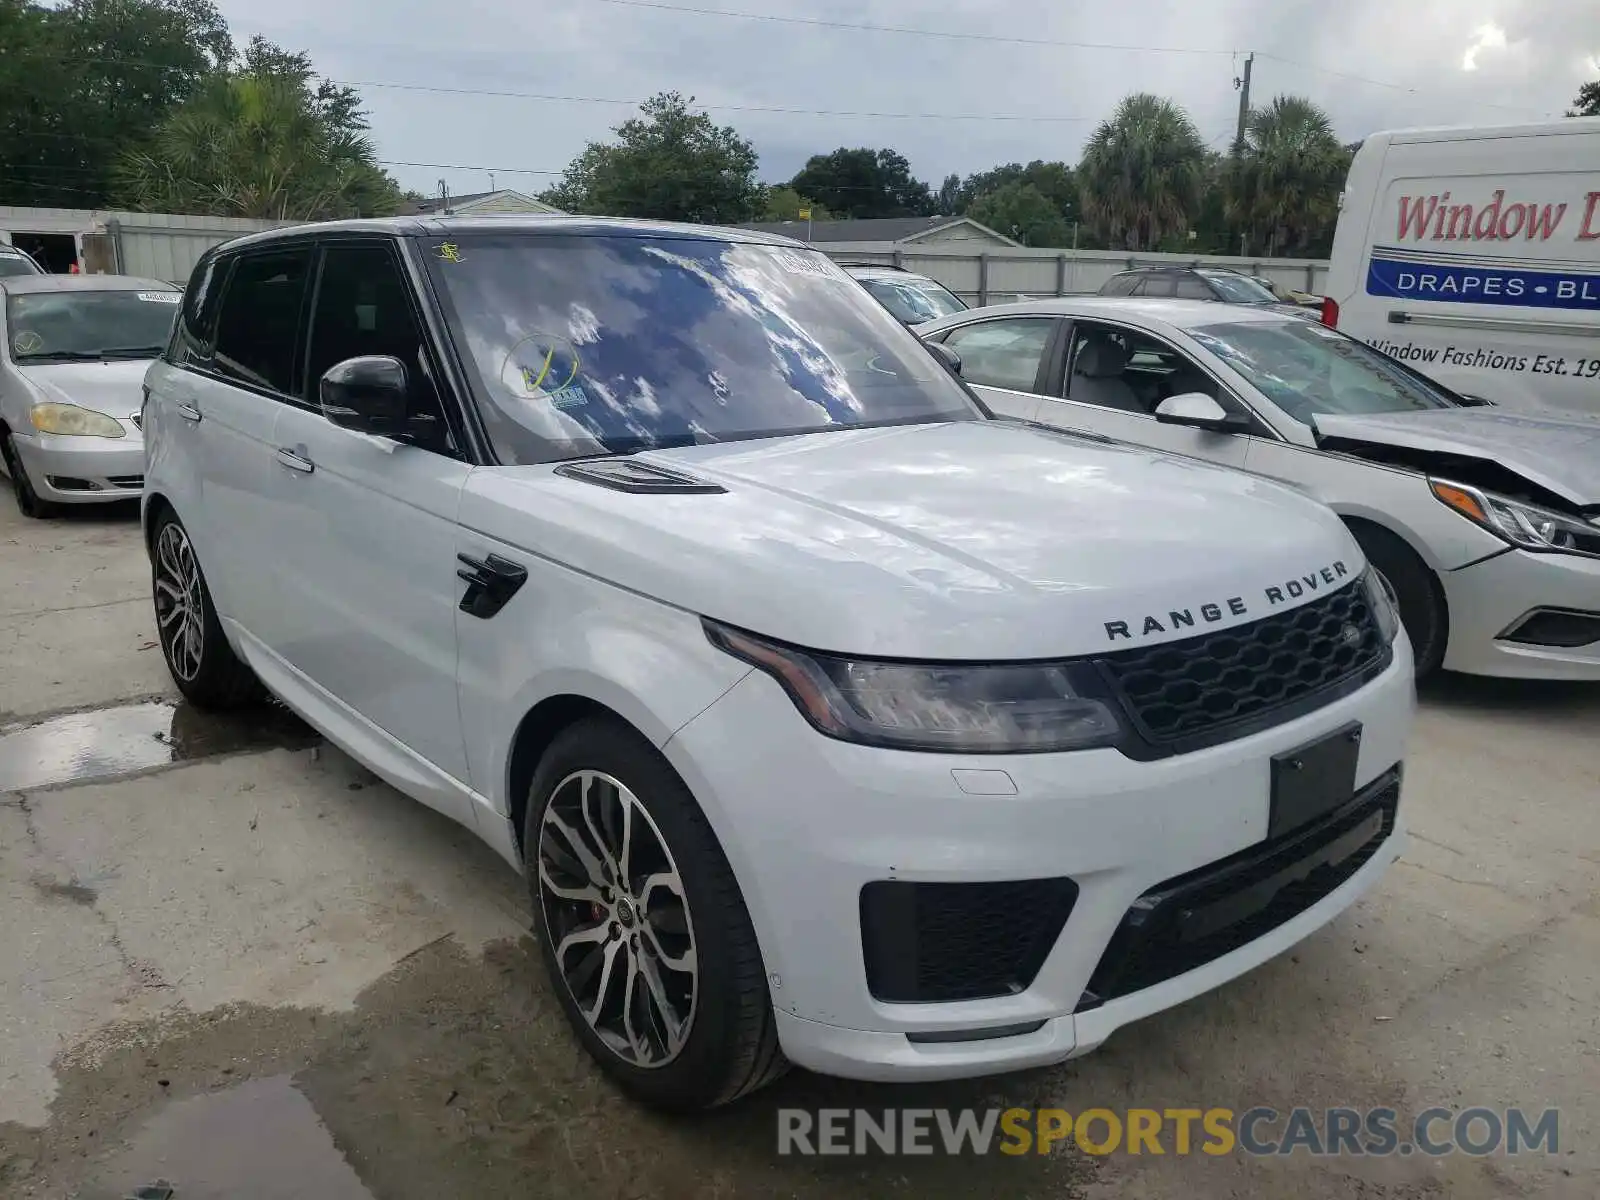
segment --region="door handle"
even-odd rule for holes
[[[184,403],[180,403],[176,409],[179,416],[191,422],[198,422],[202,420],[202,415],[199,409],[192,404]]]
[[[278,463],[288,469],[302,473],[310,473],[314,471],[314,463],[303,454],[304,447],[289,448],[285,447],[279,447],[276,452]]]

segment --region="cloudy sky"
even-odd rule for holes
[[[1185,105],[1204,136],[1223,148],[1233,129],[1243,51],[1256,51],[1253,95],[1259,103],[1282,91],[1305,94],[1327,109],[1345,141],[1385,128],[1430,124],[1505,123],[1561,114],[1584,80],[1600,78],[1600,4],[1592,0],[937,0],[431,0],[221,0],[239,42],[257,31],[290,48],[308,50],[322,73],[361,85],[380,152],[402,184],[432,194],[443,177],[454,195],[496,186],[537,192],[590,140],[602,138],[652,92],[680,89],[754,142],[765,181],[788,179],[810,155],[843,145],[896,147],[925,180],[1033,158],[1076,160],[1082,141],[1124,93],[1154,91]],[[805,19],[938,31],[952,38],[804,24]],[[710,15],[721,9],[785,20]]]

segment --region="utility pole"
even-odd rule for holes
[[[1250,107],[1250,93],[1253,61],[1255,56],[1252,51],[1245,59],[1242,75],[1234,80],[1234,85],[1240,92],[1240,97],[1235,146],[1241,145],[1244,139]]]

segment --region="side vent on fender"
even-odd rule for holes
[[[576,480],[632,494],[723,494],[728,490],[718,484],[651,463],[629,459],[608,459],[564,464],[557,467],[555,473]]]

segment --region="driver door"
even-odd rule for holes
[[[1102,435],[1163,451],[1174,452],[1232,467],[1243,467],[1253,438],[1245,433],[1218,433],[1156,420],[1155,409],[1166,397],[1197,391],[1212,397],[1227,411],[1248,415],[1254,427],[1260,423],[1220,382],[1171,345],[1144,332],[1102,322],[1075,321],[1070,331],[1064,374],[1039,405],[1034,419],[1045,424]]]

